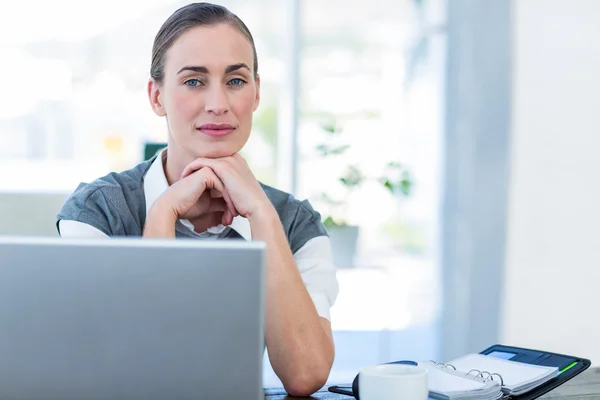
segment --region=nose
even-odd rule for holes
[[[229,100],[225,89],[220,85],[212,85],[206,93],[205,104],[205,111],[217,115],[221,115],[227,113],[229,110]]]

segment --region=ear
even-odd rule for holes
[[[257,107],[258,108],[260,101],[260,77],[258,74],[255,81],[256,87],[256,96],[254,102],[253,111],[256,111]]]
[[[161,101],[161,90],[162,88],[160,84],[153,79],[155,78],[150,78],[147,85],[147,90],[150,103],[153,110],[158,116],[167,116],[163,105]]]

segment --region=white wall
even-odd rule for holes
[[[501,337],[504,343],[571,353],[591,358],[593,363],[600,365],[600,272],[600,0],[514,0],[513,51],[514,56],[512,156],[509,192],[507,262]]]
[[[54,236],[58,236],[56,225],[56,215],[60,210],[64,201],[69,197],[67,193],[16,192],[15,192],[0,192],[0,235]]]

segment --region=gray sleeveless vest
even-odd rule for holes
[[[120,173],[111,173],[90,183],[81,183],[65,202],[57,216],[57,230],[59,220],[71,220],[81,222],[92,226],[109,236],[142,236],[146,217],[146,206],[144,188],[144,176],[157,156],[139,164],[133,168]],[[299,201],[289,194],[260,183],[279,216],[293,254],[311,239],[320,236],[326,236],[327,232],[321,222],[320,214],[314,210],[308,201]],[[230,228],[223,233],[222,238],[241,238],[239,234]],[[194,237],[189,230],[177,228],[176,237]]]

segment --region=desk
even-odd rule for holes
[[[554,399],[577,400],[600,400],[600,367],[596,368],[592,368],[582,373],[566,383],[540,398],[541,399]],[[348,396],[340,395],[328,392],[324,389],[316,394],[309,399],[336,400],[347,400],[352,398]],[[267,389],[265,392],[265,400],[281,400],[286,399],[291,400],[296,398],[286,396],[285,392],[281,389]]]

